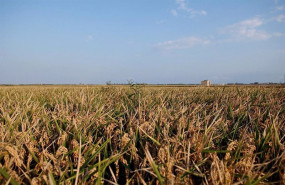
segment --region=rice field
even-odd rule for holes
[[[118,184],[215,184],[245,184],[249,185],[260,184],[285,184],[285,88],[280,86],[266,86],[199,87],[154,87],[133,85],[120,87],[108,86],[21,86],[0,87],[0,184]]]

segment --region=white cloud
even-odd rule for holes
[[[93,36],[92,35],[88,35],[87,38],[87,40],[93,40]]]
[[[177,11],[173,9],[172,8],[171,12],[173,16],[177,16]]]
[[[232,35],[233,39],[236,40],[266,40],[274,36],[262,30],[258,29],[260,26],[264,25],[264,20],[261,19],[256,17],[257,18],[254,18],[242,21],[238,23],[228,26],[224,29],[224,33],[226,33]]]
[[[278,15],[280,16],[275,17],[275,20],[278,22],[285,22],[285,15],[283,14]]]
[[[284,6],[278,6],[278,5],[274,7],[270,13],[274,13],[283,11],[284,10]]]
[[[280,53],[285,54],[285,49],[281,49],[276,52]]]
[[[281,11],[285,8],[282,6],[277,6],[275,9],[278,11]]]
[[[272,34],[274,37],[279,37],[284,36],[284,34],[279,32],[276,32]]]
[[[188,7],[185,0],[175,0],[177,5],[178,5],[178,8],[176,9],[187,12],[190,16],[190,17],[194,17],[196,15],[207,15],[207,12],[204,10],[200,10],[198,11]],[[177,12],[175,11],[176,13],[174,14],[173,14],[172,10],[171,13],[176,16],[177,14]]]
[[[160,21],[156,21],[156,24],[161,25],[159,24],[163,24],[167,21],[163,20],[158,20]]]
[[[202,39],[197,37],[187,37],[179,39],[175,40],[172,40],[161,42],[156,45],[157,48],[169,50],[174,49],[183,49],[192,47],[196,45],[205,45],[210,43],[210,41],[206,39]]]
[[[188,10],[190,8],[187,8],[185,1],[186,0],[176,0],[176,2],[179,6],[180,9],[183,9]]]

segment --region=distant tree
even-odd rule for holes
[[[254,82],[253,84],[260,84],[258,82]]]
[[[107,85],[111,85],[112,84],[111,81],[107,81],[106,84]]]
[[[128,85],[134,85],[134,82],[131,78],[130,80],[126,80],[128,81]]]

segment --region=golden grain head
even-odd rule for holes
[[[0,184],[73,184],[77,182],[81,184],[198,184],[263,184],[274,183],[285,184],[285,89],[281,86],[270,86],[208,87],[157,87],[134,85],[130,86],[85,87],[69,86],[22,86],[0,87]]]

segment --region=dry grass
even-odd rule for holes
[[[212,88],[194,87],[167,88],[157,87],[141,87],[137,86],[125,87],[0,87],[0,184],[134,184],[266,184],[270,183],[285,184],[285,89],[273,87],[216,87]]]

